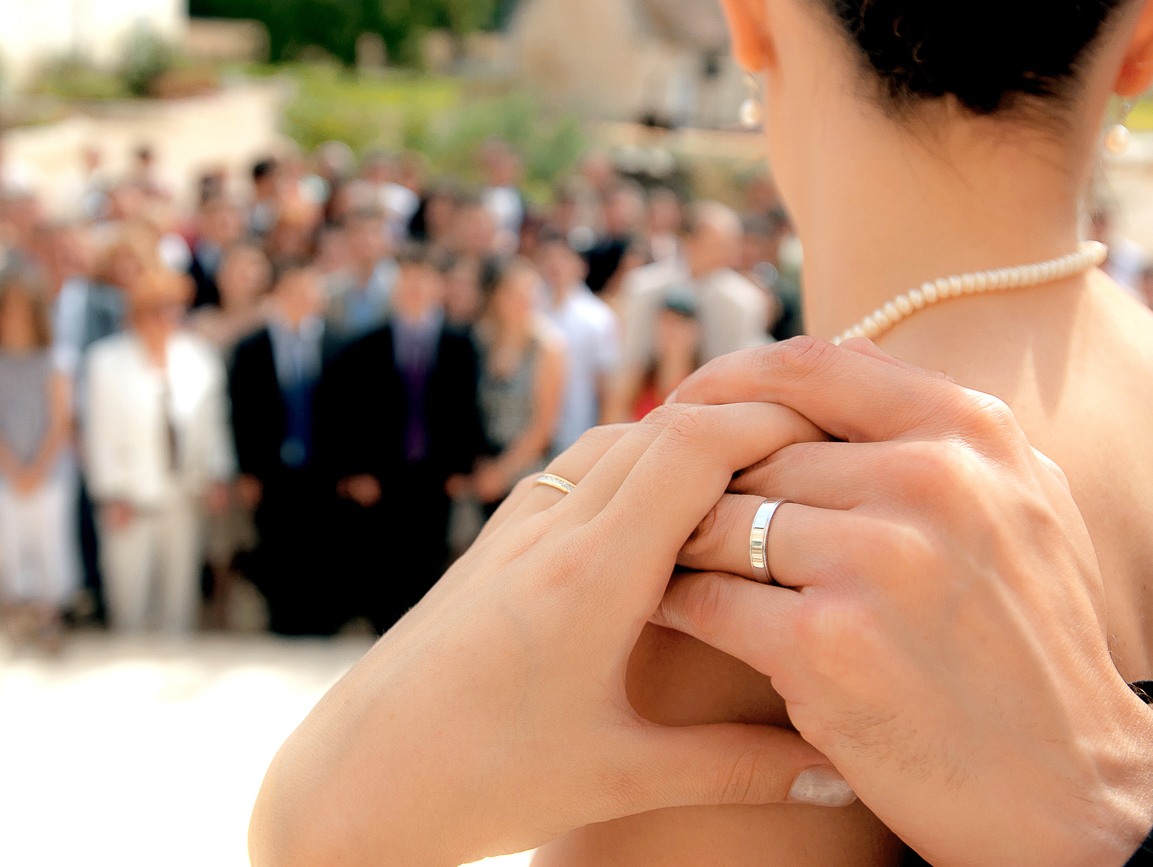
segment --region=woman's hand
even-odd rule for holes
[[[789,498],[769,528],[768,565],[779,586],[765,586],[732,575],[698,574],[675,581],[654,620],[725,650],[771,677],[801,735],[832,759],[868,807],[933,865],[1123,865],[1153,825],[1153,715],[1126,687],[1113,664],[1106,639],[1102,583],[1090,538],[1060,470],[1030,447],[1008,408],[995,399],[894,361],[866,342],[840,349],[818,341],[802,340],[730,356],[702,370],[680,387],[677,399],[698,402],[767,400],[793,407],[844,443],[805,443],[787,447],[742,476],[680,558],[692,567],[750,575],[748,545],[753,514],[764,498]]]
[[[637,637],[660,603],[681,546],[729,486],[733,473],[788,444],[820,436],[797,413],[764,403],[716,407],[664,407],[636,426],[596,430],[555,461],[549,470],[577,484],[568,496],[527,479],[509,496],[475,545],[319,704],[277,754],[263,784],[249,831],[253,865],[455,865],[489,855],[529,849],[578,826],[670,806],[796,800],[842,805],[855,798],[822,755],[790,731],[737,724],[664,729],[638,717],[625,696],[625,671]]]

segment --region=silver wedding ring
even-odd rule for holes
[[[758,509],[754,517],[750,534],[749,553],[753,576],[757,582],[765,584],[775,584],[768,566],[768,537],[770,526],[780,506],[793,501],[782,499],[775,500],[765,500]]]

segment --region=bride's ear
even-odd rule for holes
[[[770,36],[768,18],[768,3],[764,0],[720,0],[728,25],[731,37],[733,55],[740,66],[750,72],[758,72],[766,69],[775,59]]]
[[[1123,63],[1114,86],[1114,91],[1121,97],[1136,97],[1148,90],[1153,82],[1153,3],[1146,3],[1142,11],[1135,31],[1125,55]]]

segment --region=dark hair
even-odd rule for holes
[[[1115,12],[1133,0],[818,0],[842,26],[861,53],[866,66],[879,78],[887,110],[904,113],[924,100],[953,96],[969,111],[982,116],[1018,107],[1022,96],[1068,100],[1076,86],[1080,66]]]
[[[277,168],[277,161],[273,158],[267,158],[254,163],[252,170],[252,177],[254,181],[259,181],[273,174]]]
[[[490,302],[501,286],[510,278],[523,272],[536,272],[535,268],[529,260],[520,256],[513,256],[505,258],[494,256],[485,259],[480,266],[479,283],[486,304]]]

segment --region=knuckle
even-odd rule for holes
[[[714,578],[697,581],[687,595],[683,611],[684,616],[691,627],[694,635],[707,643],[713,643],[720,635],[728,605],[729,595],[726,582]]]
[[[763,803],[766,799],[767,789],[773,788],[766,785],[770,777],[774,776],[765,768],[762,754],[755,750],[747,750],[738,754],[726,768],[718,790],[721,803],[734,805]]]
[[[638,424],[643,425],[661,428],[665,427],[675,418],[688,409],[692,405],[680,404],[667,404],[656,407],[645,416]]]
[[[631,426],[626,424],[593,427],[580,436],[574,447],[584,451],[599,453],[605,451],[621,437]]]
[[[972,477],[974,458],[968,448],[958,442],[949,440],[926,440],[907,444],[895,462],[904,476],[910,483],[911,490],[918,496],[939,494],[944,487],[963,485]]]
[[[820,374],[834,364],[839,350],[832,344],[821,339],[808,336],[798,336],[766,348],[761,355],[762,369],[770,378],[801,379]]]
[[[715,535],[721,524],[720,517],[721,503],[717,502],[709,511],[695,529],[682,548],[682,555],[695,561],[705,557],[715,551],[718,546],[719,542]]]
[[[694,446],[699,445],[707,435],[707,408],[697,405],[684,405],[677,407],[677,411],[671,416],[664,428],[662,435],[664,439],[678,445]]]
[[[994,396],[970,390],[964,404],[967,420],[965,427],[986,442],[999,442],[1003,441],[1015,444],[1024,438],[1014,414],[1006,402]]]

